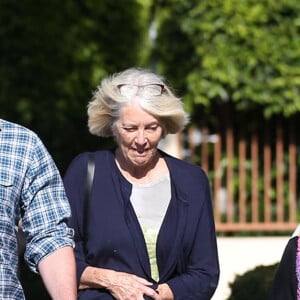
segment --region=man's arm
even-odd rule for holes
[[[49,255],[40,261],[38,268],[47,289],[52,299],[57,300],[73,300],[77,299],[77,291],[75,270],[76,270],[73,248],[69,246],[60,248]]]

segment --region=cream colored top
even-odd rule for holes
[[[156,254],[156,245],[157,237],[165,215],[171,198],[171,191],[170,178],[169,173],[152,182],[141,184],[133,183],[132,192],[130,199],[138,219],[144,235],[150,261],[151,273],[152,278],[158,281],[159,277]]]

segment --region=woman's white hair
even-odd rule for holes
[[[131,103],[132,99],[122,96],[117,85],[124,84],[142,85],[145,84],[163,84],[164,88],[162,94],[158,96],[144,97],[139,97],[139,105],[146,111],[160,120],[163,130],[163,135],[180,132],[188,122],[188,115],[185,111],[181,99],[174,95],[164,81],[162,77],[148,70],[135,68],[131,68],[122,72],[117,73],[102,80],[94,93],[92,98],[88,105],[88,126],[91,133],[95,135],[104,137],[113,136],[113,126],[118,119],[120,110],[125,105]]]

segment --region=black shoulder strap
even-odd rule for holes
[[[84,206],[84,211],[83,218],[84,216],[83,223],[83,234],[84,250],[86,254],[86,243],[88,236],[87,232],[89,209],[89,205],[91,192],[94,178],[95,166],[95,160],[94,153],[90,152],[88,158],[87,170],[86,181],[85,191]]]

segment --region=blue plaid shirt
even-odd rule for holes
[[[59,173],[51,157],[36,134],[21,126],[0,119],[0,236],[0,299],[25,299],[21,286],[17,277],[18,261],[18,253],[16,233],[19,220],[22,219],[23,230],[27,235],[27,244],[25,254],[25,259],[32,270],[37,272],[37,265],[41,259],[59,248],[66,246],[73,246],[73,230],[68,227],[65,222],[70,216],[70,209]]]

